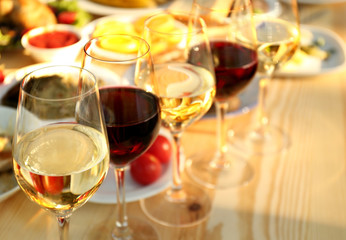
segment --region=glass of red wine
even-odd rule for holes
[[[153,94],[133,85],[122,84],[129,80],[134,82],[136,78],[149,79],[153,76],[152,72],[153,68],[150,59],[150,48],[146,41],[139,37],[127,35],[104,35],[92,39],[84,46],[84,53],[83,67],[87,69],[89,68],[99,72],[94,74],[102,77],[103,72],[110,71],[114,74],[115,84],[108,83],[100,88],[100,99],[104,114],[107,131],[110,150],[110,162],[115,172],[117,196],[117,200],[116,219],[115,225],[106,227],[107,223],[102,227],[107,229],[97,231],[95,238],[100,239],[110,239],[123,240],[131,239],[135,240],[144,239],[158,239],[157,233],[153,227],[144,220],[137,218],[127,216],[126,211],[125,189],[124,182],[126,169],[132,161],[133,161],[149,148],[158,134],[161,124],[161,112],[158,97]],[[126,76],[127,80],[123,81]]]
[[[203,19],[184,13],[170,12],[166,11],[152,16],[145,21],[144,37],[150,45],[152,50],[153,65],[155,70],[154,82],[149,82],[145,79],[138,79],[137,84],[155,93],[160,99],[163,126],[169,130],[173,136],[176,152],[173,162],[172,184],[168,189],[154,196],[141,200],[141,206],[143,210],[150,219],[165,226],[176,227],[189,227],[203,222],[209,215],[211,208],[211,202],[210,197],[203,187],[182,180],[185,163],[181,148],[180,139],[185,129],[206,114],[211,107],[215,93],[215,79],[211,53]]]
[[[252,6],[250,0],[232,1],[229,6],[224,1],[222,6],[207,6],[205,1],[195,1],[193,8],[193,12],[196,16],[200,16],[205,20],[208,30],[208,35],[213,56],[215,74],[216,76],[216,94],[214,102],[217,120],[217,151],[211,154],[203,152],[191,157],[187,163],[187,171],[190,177],[199,183],[209,188],[222,188],[238,186],[249,182],[254,174],[251,166],[247,161],[230,150],[229,144],[227,141],[227,132],[226,113],[228,112],[230,101],[238,95],[252,80],[256,74],[258,62],[256,48],[256,39],[255,30],[252,24],[253,19],[252,14]]]

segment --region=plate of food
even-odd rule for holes
[[[17,108],[19,90],[20,84],[24,76],[34,70],[52,65],[57,65],[53,63],[39,63],[22,68],[16,71],[6,75],[4,82],[0,86],[0,105],[9,106],[7,107]],[[97,77],[99,87],[110,85],[127,85],[130,83],[125,79],[120,79],[119,74],[108,69],[96,66],[87,68]],[[71,63],[71,65],[80,66],[80,63]],[[54,86],[51,86],[50,91],[54,91]]]
[[[77,0],[62,0],[58,1],[40,0],[31,0],[29,1],[0,1],[0,50],[4,49],[8,50],[15,49],[20,49],[22,46],[20,41],[24,33],[31,29],[48,25],[53,25],[58,23],[75,25],[77,27],[81,27],[91,20],[91,15],[77,6]]]
[[[156,158],[156,162],[160,169],[158,174],[152,165],[150,169],[157,175],[153,178],[150,172],[143,173],[142,171],[138,172],[131,170],[132,165],[125,170],[125,187],[126,195],[125,193],[126,202],[131,202],[152,196],[166,189],[170,185],[172,177],[172,163],[171,159],[172,155],[172,138],[167,130],[162,128],[159,133],[159,135],[153,144],[146,153],[134,161],[140,160],[139,158],[147,156],[148,153]],[[114,168],[110,167],[105,180],[97,191],[89,201],[91,202],[105,204],[113,204],[117,203],[116,186]],[[138,176],[138,174],[147,174],[150,176]],[[150,182],[143,181],[144,179],[148,179],[151,178]]]
[[[0,201],[2,201],[14,194],[19,188],[16,181],[12,168],[12,151],[11,144],[16,118],[16,109],[3,106],[0,106],[0,117],[1,115],[0,122]]]
[[[301,25],[301,40],[300,47],[290,61],[285,64],[276,74],[276,76],[287,76],[292,77],[311,76],[319,74],[329,73],[344,68],[346,65],[346,51],[345,44],[341,38],[337,34],[330,30],[325,28],[307,25]]]

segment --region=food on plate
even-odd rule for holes
[[[130,172],[133,179],[137,182],[143,185],[153,184],[157,179],[159,179],[162,173],[163,166],[169,163],[171,159],[172,155],[172,145],[169,139],[163,135],[158,135],[154,142],[151,146],[146,152],[131,163],[130,168]]]
[[[3,105],[8,107],[17,108],[18,103],[19,91],[20,86],[20,82],[17,82],[17,83],[10,87],[4,94],[1,98],[0,105]]]
[[[171,0],[125,0],[127,1],[121,0],[91,0],[94,2],[109,6],[119,7],[126,8],[140,8],[151,7],[155,7],[164,3],[166,3],[170,1]]]
[[[53,11],[57,19],[57,22],[63,24],[70,24],[78,27],[82,27],[90,21],[92,17],[89,13],[85,11],[78,6],[78,1],[76,0],[57,0],[53,1],[49,1],[47,4]]]
[[[25,29],[29,29],[50,24],[54,24],[57,23],[55,15],[47,5],[42,3],[38,0],[17,0],[14,4],[12,9],[8,14],[9,19],[23,27]],[[5,1],[0,1],[3,2]]]
[[[96,26],[92,34],[92,37],[97,37],[106,34],[123,34],[138,35],[141,33],[136,31],[133,24],[129,22],[120,21],[116,20],[106,20],[104,21],[100,21]]]
[[[156,181],[161,175],[162,171],[162,167],[160,162],[157,158],[157,157],[149,153],[144,153],[130,164],[130,172],[133,179],[137,182],[143,185],[147,185],[152,183]]]
[[[38,27],[60,23],[71,24],[78,27],[82,27],[91,20],[91,15],[78,7],[78,1],[62,0],[50,1],[46,4],[39,0],[26,0],[8,1],[0,0],[0,49],[9,49],[21,47],[20,40],[23,34],[29,30]]]
[[[295,53],[291,59],[287,63],[283,65],[282,69],[285,71],[294,71],[298,68],[304,68],[306,67],[311,69],[313,67],[319,69],[323,61],[327,60],[333,52],[333,49],[329,49],[327,50],[323,49],[325,45],[325,42],[323,38],[319,38],[315,39],[313,33],[306,29],[301,29],[301,35],[300,46]]]
[[[150,153],[155,156],[157,157],[160,162],[160,163],[165,164],[169,162],[172,156],[172,145],[168,138],[162,135],[158,135],[156,139],[149,149],[145,152],[148,153]]]
[[[146,15],[138,18],[131,22],[120,19],[116,19],[108,18],[97,22],[93,31],[91,34],[91,37],[95,37],[100,36],[106,34],[127,34],[139,36],[142,36],[144,27],[144,22],[150,15]],[[151,26],[156,28],[159,31],[176,33],[182,31],[181,27],[176,25],[173,17],[169,16],[163,16],[155,21],[153,21]],[[173,37],[168,38],[165,42],[152,39],[152,45],[151,49],[153,54],[158,54],[164,52],[168,48],[177,44],[182,40],[180,37]],[[137,50],[132,43],[127,44],[125,43],[113,43],[106,47],[109,51],[110,50],[121,53],[128,53],[133,52]]]
[[[65,47],[73,44],[79,41],[80,38],[74,33],[73,32],[58,30],[52,30],[54,31],[44,32],[43,33],[33,36],[29,37],[28,42],[33,46],[41,48],[56,48]]]
[[[36,27],[48,25],[57,23],[56,17],[49,7],[38,0],[20,0],[16,1],[0,1],[0,48],[15,48],[20,46],[20,39],[23,33],[28,30]]]

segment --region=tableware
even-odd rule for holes
[[[115,225],[110,226],[105,223],[101,224],[108,227],[103,232],[102,239],[106,239],[110,238],[119,240],[132,239],[159,239],[156,231],[150,224],[145,221],[139,220],[133,216],[127,216],[126,209],[126,196],[125,186],[126,170],[134,160],[146,151],[154,141],[159,131],[161,122],[160,109],[157,97],[153,94],[135,86],[127,86],[122,83],[122,79],[126,76],[128,81],[134,82],[136,78],[151,80],[153,76],[153,67],[151,63],[150,47],[142,38],[135,36],[120,34],[107,34],[92,39],[85,44],[82,64],[83,68],[89,69],[93,66],[100,66],[116,72],[121,76],[120,84],[114,85],[110,85],[100,88],[100,100],[102,104],[105,118],[110,149],[110,161],[113,168],[116,182],[114,187],[116,190],[114,197],[117,202]],[[135,65],[135,71],[129,71],[127,70]],[[99,235],[96,239],[100,239]]]
[[[214,104],[216,106],[217,128],[217,148],[215,152],[210,154],[206,153],[202,150],[190,157],[187,163],[187,171],[190,177],[198,183],[209,188],[226,188],[238,186],[248,183],[252,179],[253,173],[253,169],[246,160],[230,151],[230,147],[227,141],[227,129],[226,112],[229,107],[229,100],[235,97],[253,80],[257,70],[258,60],[257,61],[255,27],[253,24],[253,11],[251,1],[243,1],[229,2],[230,6],[218,7],[209,7],[207,4],[197,0],[194,5],[194,15],[202,17],[205,21],[208,28],[208,36],[213,56],[216,79],[216,93]]]
[[[272,16],[265,14],[265,9],[254,15],[258,44],[257,53],[258,51],[259,66],[258,70],[263,76],[260,81],[259,85],[260,89],[257,110],[257,118],[255,123],[243,129],[231,130],[229,134],[232,148],[246,155],[268,155],[278,153],[282,151],[288,147],[290,143],[290,139],[286,132],[279,127],[272,125],[266,108],[266,97],[269,84],[275,73],[283,64],[290,60],[298,48],[300,37],[300,32],[298,10],[298,6],[296,0],[292,0],[288,3],[279,2],[275,3],[281,6],[282,10],[278,16]]]
[[[155,79],[151,82],[146,79],[137,79],[136,84],[155,93],[160,99],[163,126],[170,131],[174,139],[175,151],[173,162],[172,184],[169,188],[157,195],[141,200],[141,206],[146,215],[152,220],[165,226],[178,227],[186,227],[195,225],[205,220],[209,215],[211,207],[211,201],[208,194],[199,186],[186,183],[180,178],[184,167],[184,157],[181,150],[180,139],[185,129],[194,122],[204,116],[211,106],[215,92],[215,80],[211,54],[203,20],[187,14],[167,11],[154,15],[146,20],[143,35],[153,49],[152,58],[155,74]]]
[[[41,62],[54,62],[59,63],[74,62],[82,49],[85,41],[81,34],[80,30],[76,27],[71,25],[65,24],[55,24],[51,25],[35,28],[28,31],[22,36],[21,43],[24,48],[36,61]],[[43,34],[51,34],[45,37],[46,41],[43,41]],[[32,42],[34,38],[37,39],[35,44]],[[44,44],[45,42],[50,44]]]
[[[55,215],[59,228],[59,236],[61,240],[69,238],[69,220],[73,212],[86,203],[99,187],[105,178],[109,164],[109,150],[106,135],[103,116],[100,103],[96,79],[89,71],[73,66],[61,66],[57,65],[38,69],[25,76],[21,85],[13,142],[13,167],[18,184],[26,195],[34,202],[44,209]],[[52,84],[60,90],[53,92],[48,90]]]
[[[294,57],[285,64],[275,73],[275,76],[282,77],[308,77],[323,74],[332,73],[336,71],[340,70],[344,68],[346,63],[346,50],[345,43],[339,35],[332,31],[323,27],[308,25],[301,25],[301,35],[300,46],[306,46],[311,44],[315,45],[318,44],[318,48],[330,55],[326,59],[322,59],[313,55],[306,54],[300,59],[295,59]]]

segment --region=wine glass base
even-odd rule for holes
[[[208,156],[208,154],[202,154],[193,156],[189,158],[186,164],[186,171],[189,177],[199,184],[208,188],[215,189],[223,189],[242,186],[248,184],[253,177],[253,169],[251,165],[244,159],[238,155],[230,152],[226,152],[224,156],[227,161],[227,163],[220,165],[213,164],[213,160],[217,162],[214,156]]]
[[[129,228],[125,233],[121,233],[121,231],[115,229],[115,220],[102,222],[96,225],[91,230],[84,239],[87,240],[97,240],[101,239],[106,240],[149,240],[147,239],[154,240],[160,240],[159,234],[152,225],[143,219],[132,216],[130,216],[128,220],[128,224]]]
[[[183,190],[178,191],[166,190],[154,196],[141,200],[140,203],[142,209],[147,216],[153,221],[162,225],[170,227],[190,227],[201,223],[209,217],[212,205],[210,197],[203,189],[196,185],[183,183]]]
[[[230,131],[229,135],[229,139],[231,143],[231,147],[235,150],[237,150],[242,153],[246,153],[254,155],[264,155],[280,153],[281,152],[289,147],[290,143],[289,137],[280,129],[274,126],[265,126],[265,127],[252,130],[244,131]]]

